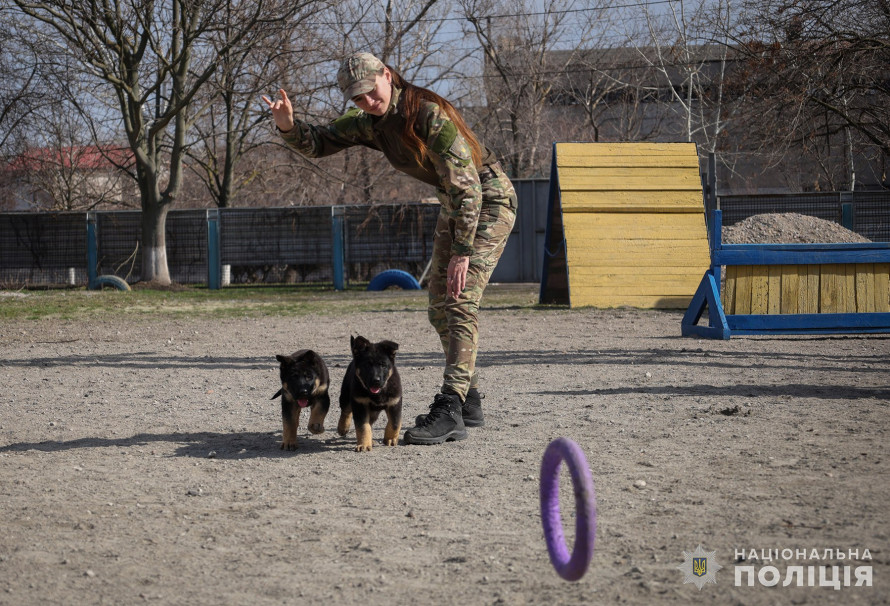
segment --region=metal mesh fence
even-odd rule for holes
[[[96,218],[97,239],[98,243],[97,270],[97,275],[117,275],[129,281],[136,281],[141,279],[141,249],[140,242],[141,238],[140,229],[141,213],[137,211],[122,211],[110,213],[97,213]]]
[[[265,209],[221,209],[220,214],[220,252],[222,264],[231,266],[231,283],[264,282],[332,282],[332,251],[331,206],[318,207],[273,208]]]
[[[116,275],[130,282],[142,280],[141,212],[136,211],[96,212],[98,248],[98,275]],[[201,283],[207,280],[207,241],[206,212],[201,210],[169,211],[165,228],[167,257],[171,280],[180,283]]]
[[[440,208],[439,204],[404,204],[406,205],[369,207],[355,206],[346,208],[345,216],[347,280],[368,281],[381,271],[388,269],[401,269],[417,277],[421,275],[432,254],[434,231]]]
[[[317,207],[220,209],[219,213],[220,257],[222,265],[231,267],[230,283],[333,283],[333,259],[332,206]],[[87,284],[87,213],[0,213],[0,287],[70,284]],[[436,204],[415,204],[376,206],[354,206],[342,208],[347,281],[364,283],[385,269],[402,269],[419,278],[431,256],[434,230],[440,207]],[[890,242],[890,192],[860,192],[762,196],[722,196],[719,200],[724,225],[731,225],[757,213],[795,212],[842,223],[842,204],[852,204],[854,231],[876,242]],[[132,283],[142,279],[141,212],[135,211],[96,212],[98,275],[114,274]],[[207,210],[169,211],[166,226],[167,259],[172,281],[183,284],[206,284],[208,277],[208,243]],[[543,248],[543,235],[534,233],[525,239],[539,254]],[[527,200],[520,199],[520,209],[530,212]],[[534,207],[545,214],[547,204]]]
[[[86,282],[86,213],[2,213],[0,217],[0,284],[18,285],[25,284],[80,284]]]
[[[854,221],[853,230],[876,242],[890,242],[890,192],[882,192],[881,195],[875,195],[866,200],[857,200],[854,204]]]

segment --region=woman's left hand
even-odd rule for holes
[[[466,285],[466,279],[469,266],[469,257],[465,256],[453,255],[449,263],[447,275],[447,294],[455,298],[459,297]]]

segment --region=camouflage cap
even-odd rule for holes
[[[352,54],[344,59],[338,72],[338,83],[347,101],[358,95],[370,92],[376,87],[376,76],[382,72],[385,66],[378,58],[369,53],[360,52]]]

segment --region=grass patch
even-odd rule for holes
[[[149,317],[153,316],[178,317],[199,315],[213,317],[272,316],[278,315],[299,316],[312,314],[341,315],[362,311],[426,310],[427,291],[390,290],[372,293],[357,287],[337,292],[330,287],[308,286],[241,286],[212,291],[202,287],[181,287],[157,290],[138,287],[128,292],[113,290],[89,291],[82,289],[0,292],[0,322],[48,319],[83,320],[129,316]],[[533,308],[537,299],[537,285],[493,285],[486,290],[482,308]]]

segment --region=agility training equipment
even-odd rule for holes
[[[722,213],[715,209],[710,225],[711,266],[705,273],[681,323],[681,335],[728,339],[734,334],[789,334],[890,333],[890,243],[812,244],[722,244]],[[709,325],[697,325],[707,308]],[[721,298],[721,274],[725,266],[723,293]]]
[[[417,290],[421,289],[420,283],[409,273],[402,270],[391,269],[380,272],[368,283],[367,291],[381,291],[391,287],[398,287],[404,290]]]
[[[118,276],[112,275],[99,275],[90,283],[89,288],[98,290],[106,286],[122,291],[130,291],[131,288],[127,282]]]
[[[695,143],[556,143],[553,149],[540,302],[577,306],[661,308],[685,309],[708,265],[708,246],[699,162]]]
[[[596,502],[594,485],[586,458],[575,441],[562,437],[554,440],[547,447],[542,458],[540,484],[540,507],[545,538],[551,562],[559,576],[568,581],[578,581],[585,573],[593,556],[596,530]],[[560,465],[564,460],[570,472],[574,491],[576,516],[574,546],[570,557],[565,539],[560,514],[559,491],[559,479]]]

